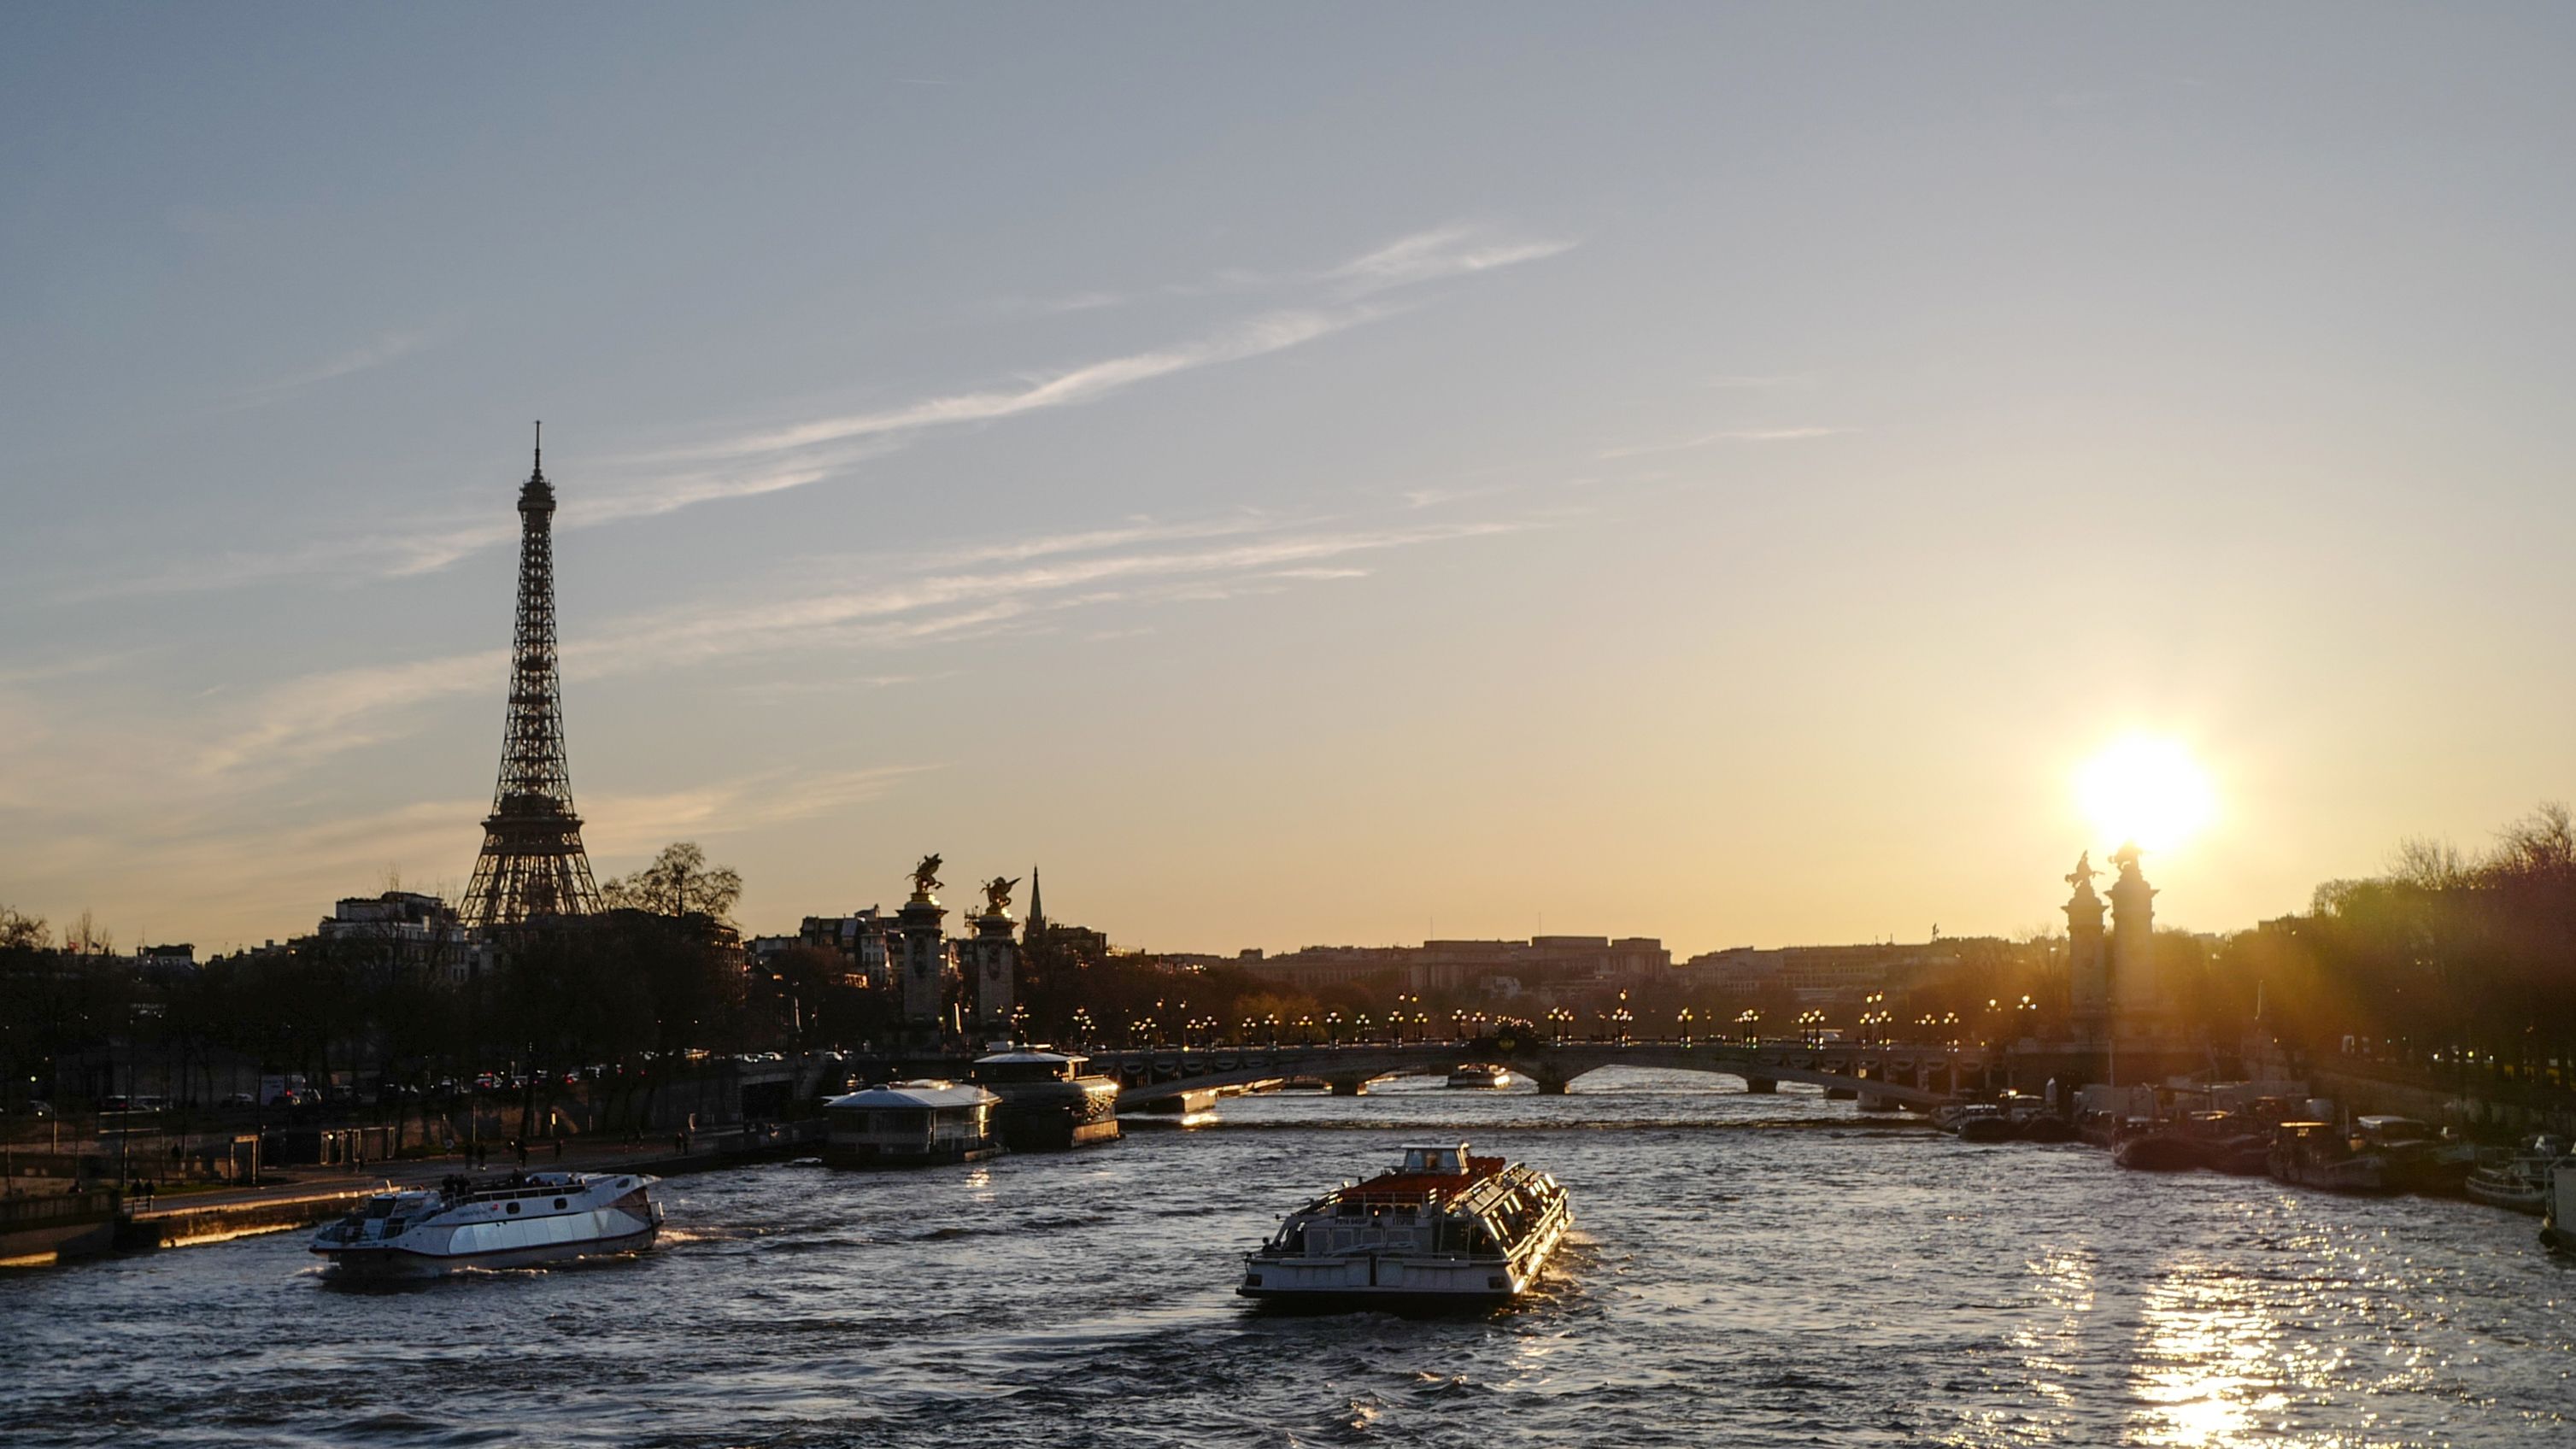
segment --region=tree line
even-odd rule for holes
[[[837,950],[798,946],[749,971],[729,916],[742,891],[741,877],[681,842],[632,875],[603,883],[604,913],[525,927],[460,983],[425,968],[395,941],[359,931],[216,960],[191,971],[151,977],[134,958],[98,953],[84,923],[59,943],[41,920],[0,906],[0,1061],[11,1102],[36,1094],[58,1061],[121,1046],[183,1084],[221,1060],[245,1060],[319,1081],[422,1085],[504,1069],[549,1074],[607,1065],[626,1076],[669,1069],[693,1051],[854,1049],[891,1042],[901,1024],[899,992],[863,985]],[[2538,1078],[2576,1058],[2576,828],[2565,805],[2546,804],[2500,831],[2492,848],[2469,857],[2440,842],[2403,841],[2383,874],[2320,884],[2308,911],[2220,937],[2160,930],[2154,950],[2179,1018],[2223,1047],[2258,1029],[2311,1057],[2362,1053],[2417,1068],[2470,1065]],[[1395,976],[1304,991],[1222,967],[1202,969],[1112,953],[1097,933],[1052,926],[1025,940],[1019,979],[1019,1034],[1081,1044],[1383,1035],[1400,986]],[[1997,1040],[2058,1029],[2068,1009],[2064,938],[2043,936],[1945,941],[1951,963],[1876,1004],[1879,1034],[1909,1040]],[[1765,1036],[1791,1035],[1811,1008],[1777,985],[1723,997],[1677,977],[1638,983],[1620,1004],[1634,1036],[1736,1035],[1749,1011]],[[1464,1019],[1479,1029],[1602,1034],[1609,1020],[1558,1020],[1468,988],[1407,1003],[1440,1036]],[[1858,1006],[1840,1002],[1826,1024],[1850,1035]]]

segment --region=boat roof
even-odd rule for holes
[[[1076,1054],[1055,1052],[1042,1046],[1027,1046],[994,1051],[974,1059],[974,1065],[1045,1063],[1078,1063],[1087,1061],[1088,1057]]]
[[[826,1105],[831,1108],[956,1107],[994,1104],[1000,1101],[999,1097],[979,1086],[955,1083],[947,1080],[915,1080],[887,1084],[833,1098]]]

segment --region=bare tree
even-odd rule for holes
[[[744,890],[741,875],[729,867],[710,866],[702,849],[695,842],[679,842],[666,846],[650,864],[625,877],[612,878],[601,883],[602,901],[611,908],[635,909],[674,917],[698,914],[724,921]]]
[[[0,905],[0,950],[42,951],[48,942],[46,922],[40,917],[23,913],[11,907]]]
[[[84,908],[75,919],[63,929],[63,949],[68,953],[77,955],[110,954],[113,949],[113,934],[97,926],[92,910]]]
[[[2424,835],[2402,839],[2389,859],[2388,878],[2403,884],[2434,891],[2454,888],[2466,882],[2468,869],[2460,854],[2448,841]]]
[[[2570,809],[2564,802],[2548,801],[2499,832],[2499,845],[2487,860],[2488,869],[2496,874],[2528,878],[2563,877],[2576,872],[2576,821],[2571,821]]]

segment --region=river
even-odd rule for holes
[[[0,1278],[0,1443],[38,1445],[1196,1446],[1209,1445],[2536,1445],[2576,1441],[2576,1269],[2541,1252],[2532,1220],[2459,1202],[2344,1199],[2241,1178],[2129,1174],[2089,1147],[1971,1146],[1803,1092],[1747,1096],[1730,1079],[1608,1070],[1556,1098],[1393,1083],[1362,1098],[1229,1098],[1209,1126],[1140,1128],[1114,1146],[903,1173],[848,1174],[776,1165],[667,1182],[670,1230],[661,1249],[629,1262],[461,1277],[406,1291],[348,1291],[322,1281],[296,1233]],[[1552,1169],[1570,1188],[1582,1231],[1536,1299],[1483,1319],[1257,1316],[1232,1295],[1241,1252],[1306,1194],[1382,1166],[1403,1140],[1459,1140]]]

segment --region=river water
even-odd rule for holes
[[[630,1262],[454,1278],[406,1292],[350,1292],[324,1283],[293,1233],[0,1279],[0,1444],[37,1445],[1191,1445],[2548,1445],[2576,1443],[2576,1269],[2539,1250],[2533,1220],[2457,1202],[2343,1199],[2240,1178],[2126,1174],[2088,1147],[1971,1146],[1794,1090],[1750,1097],[1726,1079],[1607,1070],[1560,1099],[1394,1083],[1363,1098],[1229,1098],[1211,1126],[1136,1130],[1110,1147],[902,1173],[846,1174],[777,1165],[670,1181],[666,1245]],[[1256,1316],[1232,1295],[1241,1252],[1307,1194],[1382,1166],[1401,1141],[1459,1139],[1552,1169],[1571,1189],[1582,1232],[1534,1302],[1466,1320]]]

